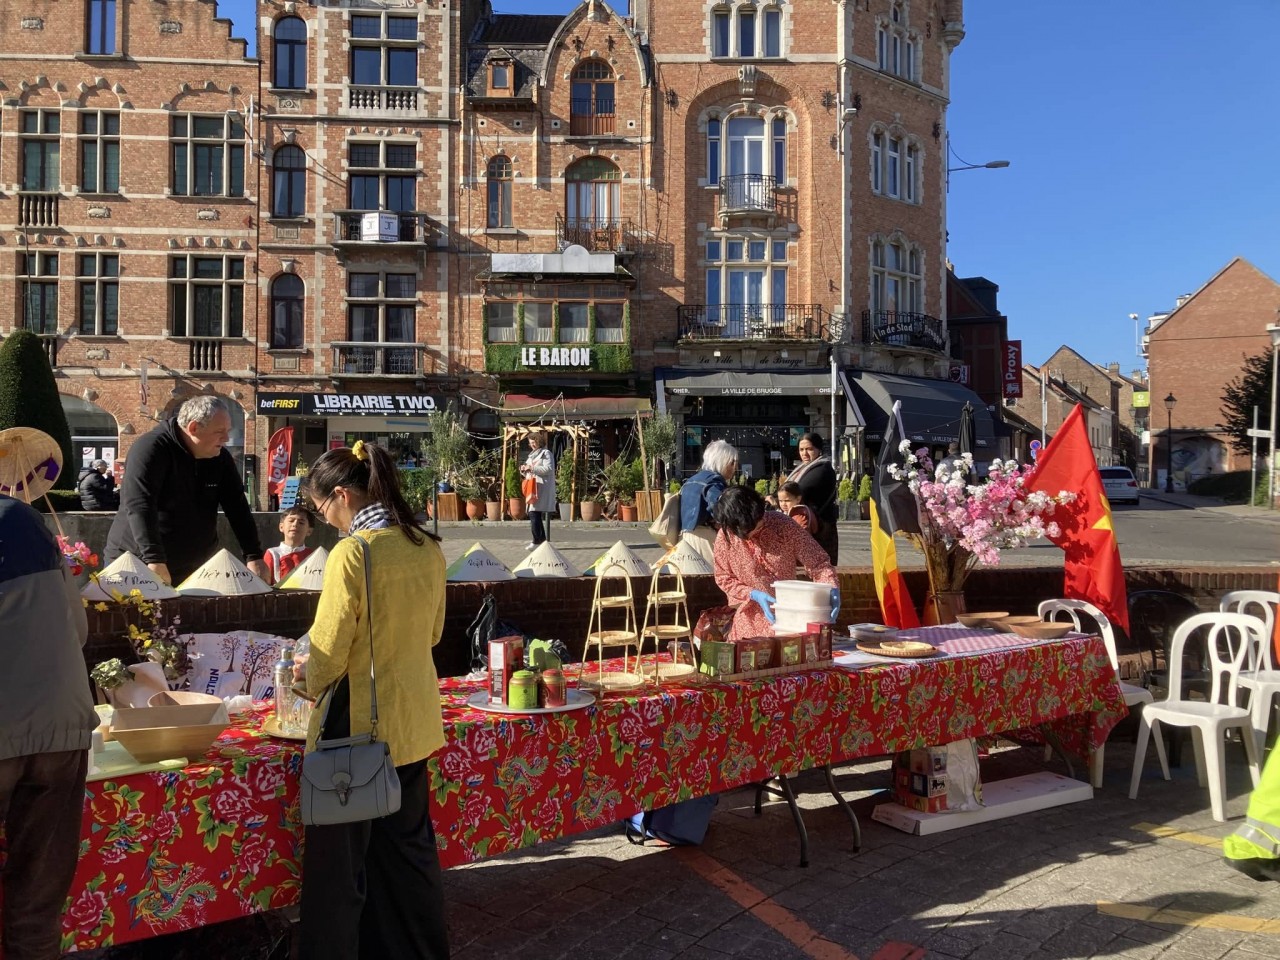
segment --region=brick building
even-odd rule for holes
[[[1000,311],[998,305],[999,286],[984,277],[958,278],[948,269],[946,313],[953,366],[948,379],[968,385],[989,407],[1000,408],[1004,398],[1005,346],[1008,340],[1008,319]]]
[[[0,264],[0,283],[18,309],[13,323],[44,334],[81,448],[124,456],[130,441],[189,394],[212,390],[234,401],[234,450],[261,491],[260,462],[275,428],[295,426],[295,451],[308,461],[333,444],[373,437],[401,451],[416,449],[431,409],[458,402],[473,433],[495,435],[502,417],[596,420],[597,452],[616,453],[627,431],[613,427],[655,404],[679,418],[688,470],[712,438],[734,440],[756,476],[791,466],[802,430],[838,435],[856,457],[876,448],[893,399],[902,399],[908,434],[927,444],[954,439],[963,402],[976,404],[979,447],[998,452],[989,405],[952,376],[945,253],[945,146],[950,54],[963,37],[961,0],[870,0],[854,4],[705,2],[694,17],[685,0],[635,0],[630,18],[592,0],[563,17],[494,14],[487,0],[448,5],[335,0],[320,6],[265,0],[256,7],[259,61],[250,60],[209,3],[179,0],[126,15],[114,0],[87,0],[87,9],[35,17],[0,8],[3,99],[0,128],[18,147],[0,153],[0,232],[18,248]]]
[[[1049,442],[1075,407],[1082,405],[1085,425],[1095,459],[1099,467],[1116,464],[1113,434],[1115,419],[1108,397],[1100,398],[1092,395],[1068,381],[1063,372],[1045,365],[1024,364],[1022,370],[1023,397],[1007,403],[1016,413],[1019,428],[1031,430],[1031,439],[1039,439],[1040,434]]]
[[[0,333],[27,328],[43,337],[68,413],[78,454],[114,459],[184,398],[209,390],[230,399],[233,411],[232,452],[240,459],[253,448],[254,335],[259,321],[252,289],[258,181],[246,124],[259,82],[257,64],[245,57],[245,41],[229,37],[230,22],[216,19],[213,5],[192,0],[126,6],[110,0],[88,0],[83,4],[0,5],[0,144],[0,301],[12,305]]]
[[[1222,397],[1227,384],[1242,373],[1244,358],[1271,350],[1267,325],[1274,323],[1280,304],[1280,285],[1244,259],[1237,256],[1194,293],[1180,298],[1172,312],[1151,316],[1143,342],[1150,378],[1152,444],[1150,451],[1151,476],[1163,487],[1170,450],[1167,445],[1172,439],[1172,466],[1175,486],[1180,487],[1207,473],[1249,469],[1248,456],[1236,453],[1218,425],[1222,420]],[[1165,410],[1163,400],[1172,393],[1176,401],[1171,417]]]
[[[1112,445],[1108,463],[1126,465],[1137,472],[1142,433],[1147,429],[1147,387],[1141,371],[1134,371],[1132,377],[1120,374],[1120,365],[1114,362],[1104,366],[1089,361],[1071,347],[1063,345],[1042,365],[1078,393],[1089,397],[1110,412],[1111,422],[1110,434]]]

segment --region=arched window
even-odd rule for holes
[[[565,172],[566,192],[565,205],[567,226],[566,239],[571,243],[579,243],[589,249],[616,249],[616,247],[600,247],[595,241],[597,232],[616,230],[621,220],[620,169],[609,160],[598,156],[587,156],[573,163]]]
[[[305,155],[302,149],[293,145],[284,145],[276,150],[273,159],[272,186],[272,216],[282,218],[298,218],[304,216],[306,197],[306,186]]]
[[[292,274],[282,274],[273,280],[270,293],[271,305],[271,320],[270,349],[301,349],[304,342],[304,284],[300,278]]]
[[[273,87],[277,89],[302,89],[306,87],[307,34],[305,22],[298,16],[283,17],[275,23],[273,34]]]
[[[610,134],[614,132],[615,118],[615,85],[613,72],[608,64],[603,61],[592,59],[579,64],[572,73],[570,136]]]
[[[504,228],[512,226],[512,167],[510,159],[502,154],[491,158],[486,171],[487,185],[487,226],[491,228]]]

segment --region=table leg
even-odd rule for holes
[[[807,830],[797,803],[793,789],[786,774],[778,774],[756,784],[755,814],[760,815],[762,808],[762,796],[766,792],[784,799],[788,806],[800,837],[801,849],[800,867],[807,868],[809,864],[809,844]],[[779,788],[774,788],[768,785],[774,780],[778,780]]]
[[[846,815],[850,821],[853,829],[855,842],[855,853],[860,852],[861,846],[860,826],[854,811],[839,791],[835,782],[832,767],[829,763],[822,766],[829,791],[835,799],[839,807]]]

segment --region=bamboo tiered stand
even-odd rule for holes
[[[641,635],[638,629],[631,580],[624,567],[617,563],[609,563],[605,568],[596,570],[596,581],[588,630],[583,656],[583,666],[578,686],[604,693],[631,690],[644,686],[644,678],[640,672]],[[604,668],[604,649],[623,647],[623,670],[606,672]],[[593,646],[597,651],[597,665],[594,671],[588,671],[588,661]],[[628,670],[630,651],[634,647],[636,652],[635,671]],[[622,593],[609,593],[606,584],[622,583]],[[623,623],[605,625],[605,619],[616,620],[620,613]]]
[[[653,637],[656,655],[653,665],[652,679],[656,682],[686,680],[698,672],[694,665],[662,661],[663,642],[690,640],[693,634],[687,607],[687,595],[681,570],[672,564],[673,573],[666,576],[675,578],[671,589],[663,589],[661,582],[663,563],[654,569],[647,599],[645,618],[641,632],[641,652],[646,639]],[[670,622],[665,622],[664,611],[670,611]]]

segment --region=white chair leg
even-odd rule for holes
[[[1152,732],[1152,727],[1144,714],[1139,721],[1129,793],[1129,799],[1136,799],[1143,770],[1148,739]],[[1157,740],[1160,735],[1157,728],[1156,734]],[[1167,769],[1164,776],[1168,779]]]
[[[1258,748],[1258,756],[1260,757],[1265,749],[1266,740],[1269,729],[1273,706],[1274,691],[1261,696],[1261,691],[1255,691],[1251,701],[1251,724],[1254,735],[1255,742]]]
[[[1090,759],[1090,777],[1092,786],[1096,789],[1102,788],[1103,772],[1103,763],[1105,743],[1098,746],[1093,753]]]
[[[1261,759],[1263,752],[1263,744],[1250,736],[1251,730],[1242,728],[1242,737],[1252,784],[1255,789],[1258,787],[1259,781]]]
[[[1222,822],[1226,821],[1224,798],[1226,780],[1225,757],[1220,736],[1209,730],[1197,727],[1193,728],[1197,743],[1201,744],[1201,749],[1197,754],[1203,753],[1203,762],[1207,769],[1212,815],[1216,821]],[[1246,750],[1248,747],[1248,737],[1246,733]]]
[[[1163,779],[1167,781],[1171,779],[1166,749],[1162,733],[1158,733],[1154,738],[1154,742],[1160,766]]]
[[[1196,765],[1198,785],[1203,789],[1210,784],[1208,771],[1206,765],[1206,744],[1211,738],[1208,733],[1197,727],[1191,727],[1188,731],[1200,731],[1200,735],[1191,737],[1193,746]]]

